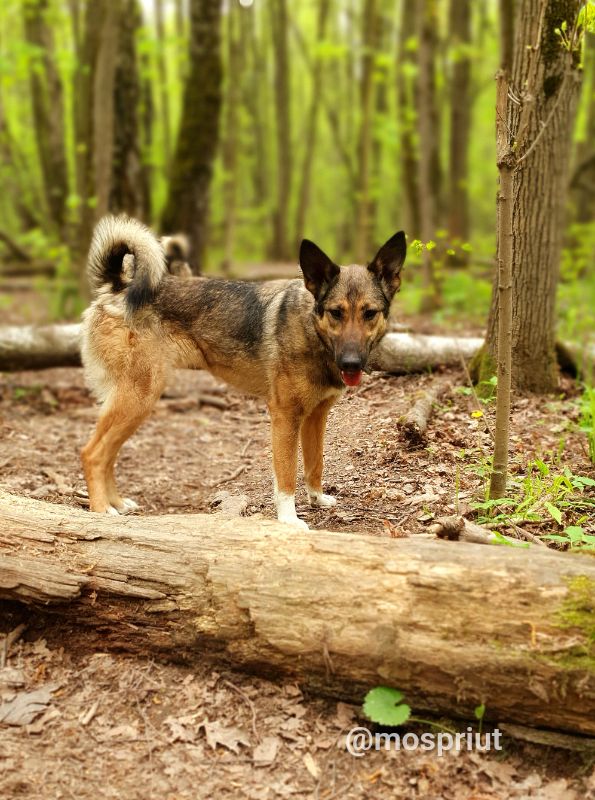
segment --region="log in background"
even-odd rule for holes
[[[415,539],[391,539],[320,531],[300,532],[277,522],[202,515],[114,518],[0,493],[0,597],[33,606],[38,623],[41,609],[63,625],[65,647],[71,631],[83,629],[88,646],[188,663],[206,659],[269,676],[283,675],[314,691],[359,702],[369,688],[383,684],[402,689],[415,712],[423,710],[470,718],[477,704],[486,703],[487,718],[595,734],[595,673],[588,621],[594,606],[595,564],[591,559],[543,551]]]

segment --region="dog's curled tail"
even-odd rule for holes
[[[87,269],[89,282],[93,294],[97,294],[100,288],[107,284],[113,293],[126,292],[126,305],[128,313],[133,313],[151,302],[154,298],[158,287],[167,270],[164,252],[161,243],[147,227],[137,220],[124,215],[114,216],[109,215],[102,218],[95,227],[89,252]]]

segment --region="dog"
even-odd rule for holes
[[[92,512],[119,514],[138,508],[134,501],[120,496],[116,486],[114,469],[119,450],[151,412],[174,368],[204,369],[236,388],[266,400],[271,418],[274,497],[279,521],[307,530],[307,524],[296,515],[295,500],[298,442],[302,448],[307,495],[312,506],[333,507],[337,501],[322,490],[323,444],[328,413],[347,387],[359,385],[370,355],[386,331],[391,302],[400,285],[400,275],[406,254],[406,239],[402,230],[388,240],[368,265],[338,266],[312,241],[302,240],[298,259],[304,278],[257,283],[198,277],[180,279],[169,274],[163,245],[146,226],[131,218],[106,216],[97,224],[90,248],[87,271],[95,299],[83,315],[82,357],[87,382],[102,405],[95,432],[81,452]]]

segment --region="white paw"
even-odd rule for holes
[[[120,515],[120,513],[114,506],[110,505],[106,508],[106,509],[104,513],[109,515],[118,516]]]
[[[297,515],[292,517],[289,516],[285,517],[278,516],[278,521],[292,526],[301,530],[309,531],[309,528],[306,522],[297,517]]]
[[[313,506],[329,508],[335,506],[337,502],[336,498],[330,495],[325,494],[321,492],[313,491],[308,490],[308,495],[310,503]]]
[[[127,513],[131,511],[138,510],[139,506],[135,501],[129,498],[123,498],[123,508],[119,513]]]

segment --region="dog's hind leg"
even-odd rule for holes
[[[134,375],[129,375],[115,387],[110,398],[106,402],[98,420],[95,432],[81,453],[83,467],[88,488],[91,511],[115,514],[132,510],[137,505],[132,501],[121,497],[117,490],[114,474],[114,467],[120,448],[150,414],[163,389],[164,381],[154,374],[147,380],[146,374],[142,382],[130,382]]]
[[[296,409],[270,403],[273,461],[275,496],[278,520],[306,530],[308,526],[305,522],[297,517],[295,506],[295,499],[298,441],[302,416]]]
[[[331,398],[320,403],[303,422],[301,430],[301,441],[303,457],[305,481],[310,504],[314,506],[329,507],[336,505],[336,498],[323,493],[322,486],[323,458],[324,436],[328,414],[336,398]]]

